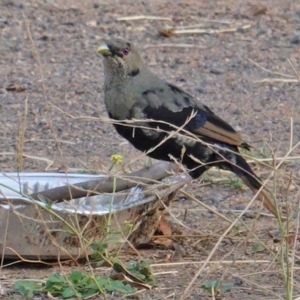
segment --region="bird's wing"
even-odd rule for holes
[[[194,98],[177,87],[171,84],[167,84],[158,88],[146,90],[142,93],[143,102],[148,104],[143,107],[144,116],[150,119],[161,121],[180,127],[184,125],[184,129],[200,137],[210,138],[214,140],[236,146],[247,147],[247,146],[243,141],[241,135],[234,130],[230,125],[215,114],[207,107],[196,102]],[[152,124],[151,126],[160,128],[167,131],[174,130],[174,127],[157,122]]]

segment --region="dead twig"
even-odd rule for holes
[[[265,68],[258,63],[253,60],[249,58],[248,59],[248,60],[261,69],[268,73],[269,73],[285,77],[290,78],[295,78],[295,76],[282,73],[273,71],[270,70]]]
[[[198,199],[186,192],[181,190],[180,192],[186,197],[194,201],[200,205],[206,208],[206,209],[214,214],[215,214],[227,222],[231,224],[232,222],[231,220],[227,218],[223,215],[221,214],[217,211],[211,208],[211,207],[200,201]]]
[[[23,151],[24,145],[25,133],[27,126],[28,105],[28,97],[26,97],[24,101],[24,111],[23,116],[20,116],[19,132],[18,137],[18,142],[16,148],[16,152],[17,168],[18,172],[22,171],[23,167]]]
[[[155,45],[153,44],[149,44],[144,46],[143,49],[156,48],[169,48],[167,47],[174,48],[192,48],[203,49],[207,49],[207,47],[199,46],[192,44],[176,44],[167,43],[163,44],[159,44]]]
[[[253,82],[265,83],[271,82],[270,83],[276,82],[291,83],[299,82],[298,79],[291,79],[275,78],[264,78],[260,80],[256,80]]]
[[[129,16],[117,18],[117,21],[129,21],[146,20],[155,20],[168,21],[172,21],[172,18],[168,17],[153,16],[149,15],[150,16],[142,15],[137,15],[135,16]]]
[[[33,155],[29,155],[22,153],[22,158],[27,158],[29,159],[43,161],[47,163],[47,167],[44,169],[47,170],[53,165],[54,161],[47,158],[32,156]],[[0,156],[14,156],[17,155],[13,152],[0,152]]]
[[[220,237],[218,241],[213,248],[205,261],[202,266],[197,272],[187,286],[179,299],[182,300],[186,299],[188,294],[190,293],[192,287],[196,280],[203,271],[213,256],[223,240],[230,231],[241,218],[244,214],[250,207],[263,187],[261,187],[259,191],[254,196],[245,208],[239,215],[223,233]]]
[[[300,81],[300,75],[292,63],[290,59],[288,59],[288,61],[292,68],[296,76],[298,81]]]
[[[292,66],[294,72],[297,76],[285,74],[280,72],[273,71],[265,68],[256,62],[249,58],[248,59],[248,60],[261,69],[266,72],[272,74],[281,76],[287,78],[264,78],[260,80],[255,80],[254,82],[264,83],[273,82],[279,82],[290,83],[299,82],[299,79],[300,77],[296,70],[289,59],[288,61]]]
[[[215,34],[226,33],[235,32],[239,30],[244,30],[248,29],[253,25],[249,24],[239,26],[235,27],[231,27],[219,29],[201,29],[193,28],[189,29],[183,28],[176,28],[168,27],[159,31],[162,36],[169,37],[173,35],[193,34]]]

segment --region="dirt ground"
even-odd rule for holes
[[[60,168],[74,168],[104,171],[110,167],[110,155],[121,152],[125,165],[141,155],[117,135],[111,124],[71,119],[70,115],[75,116],[104,117],[106,113],[103,101],[103,74],[102,59],[95,53],[103,38],[123,37],[132,41],[141,51],[142,57],[155,73],[191,93],[243,133],[244,139],[253,146],[253,153],[258,157],[295,157],[300,155],[299,147],[287,153],[300,139],[300,119],[299,84],[296,79],[296,71],[300,71],[300,2],[276,0],[248,1],[237,0],[137,1],[133,6],[133,1],[27,0],[0,0],[0,171],[17,171],[20,165],[14,153],[19,150],[29,157],[23,159],[23,170],[31,171],[56,170]],[[281,269],[276,256],[279,247],[268,234],[268,230],[278,230],[277,221],[267,215],[260,215],[258,219],[244,218],[247,228],[242,225],[222,241],[208,264],[196,280],[185,299],[214,299],[214,296],[201,288],[203,281],[219,279],[224,283],[233,283],[233,288],[220,294],[219,299],[284,299],[286,291]],[[181,241],[182,253],[172,250],[141,250],[139,254],[156,264],[169,263],[169,266],[153,267],[160,288],[138,294],[139,299],[179,299],[225,230],[228,224],[190,200],[180,198],[172,204],[171,209],[176,218],[185,224],[181,231],[191,234],[203,233],[203,237],[187,238]],[[253,195],[247,188],[236,188],[212,175],[214,180],[195,181],[186,189],[200,200],[232,218],[228,211],[242,211]],[[295,159],[283,164],[277,174],[276,197],[280,206],[286,210],[286,199],[292,209],[297,208],[299,197],[299,160]],[[2,269],[1,279],[7,281],[17,278],[42,278],[55,270],[18,265]],[[164,36],[159,32],[168,26],[181,27],[202,24],[203,33]],[[167,17],[163,20],[140,19],[123,21],[118,18],[137,15]],[[294,268],[294,300],[300,295],[299,270]],[[259,176],[266,180],[272,169],[252,164]],[[258,240],[267,244],[272,251],[257,248]],[[16,295],[3,293],[0,298],[13,299]],[[261,205],[255,203],[251,208],[255,213]],[[297,245],[293,252],[299,262]],[[288,185],[290,173],[293,177],[292,184]],[[274,180],[268,186],[274,190]],[[135,160],[134,167],[142,163]],[[126,251],[121,256],[126,259]]]

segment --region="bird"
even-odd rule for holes
[[[103,56],[104,78],[104,100],[107,112],[118,134],[127,140],[137,149],[145,153],[152,158],[165,161],[178,162],[184,165],[193,179],[199,178],[205,171],[214,166],[224,170],[228,170],[240,177],[243,181],[253,192],[269,211],[280,219],[280,214],[272,200],[270,193],[262,184],[260,180],[240,153],[240,149],[250,150],[250,146],[243,139],[240,133],[197,99],[177,86],[162,79],[152,72],[144,62],[135,46],[129,41],[119,38],[112,38],[104,41],[96,51]]]

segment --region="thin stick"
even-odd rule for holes
[[[114,121],[108,118],[104,117],[98,117],[82,116],[76,117],[62,110],[58,107],[52,104],[51,104],[53,107],[70,118],[74,120],[85,121],[89,121],[94,122],[92,121],[108,123],[114,124]],[[244,156],[246,159],[247,163],[266,162],[280,161],[281,160],[287,161],[300,159],[300,156],[281,157],[271,158],[249,158],[249,156]],[[222,170],[221,172],[227,173],[225,172],[231,173],[230,171]],[[136,121],[132,121],[133,124],[138,121],[140,120],[134,120]],[[215,167],[213,167],[209,170],[215,169]],[[146,120],[142,120],[143,122]],[[128,123],[130,123],[129,120]]]
[[[152,264],[149,266],[154,267],[160,267],[165,266],[169,267],[174,266],[178,266],[188,264],[205,264],[206,262],[206,260],[204,261],[188,261],[169,263]],[[267,260],[235,260],[234,263],[243,264],[266,263],[270,263],[273,261]],[[234,262],[230,260],[224,260],[222,261],[210,261],[206,263],[210,264],[231,264]]]
[[[227,222],[231,224],[232,222],[232,221],[221,214],[217,211],[214,210],[209,206],[200,201],[196,198],[185,191],[181,190],[180,189],[180,193],[181,193],[188,198],[194,201],[200,205],[204,207],[208,210],[220,217]]]
[[[201,235],[203,236],[207,236],[207,235],[198,230],[193,229],[187,226],[176,217],[171,211],[168,206],[167,207],[163,201],[161,201],[167,213],[171,214],[170,215],[174,220],[174,221],[182,227],[188,229],[190,231],[198,232],[201,237]],[[156,238],[156,236],[152,236],[152,238]],[[169,234],[168,237],[170,237]],[[184,237],[184,236],[185,235],[181,236]]]
[[[137,15],[135,16],[130,16],[117,18],[117,21],[128,21],[145,20],[155,20],[168,21],[172,21],[172,18],[168,17],[152,16],[141,15]]]
[[[171,30],[172,34],[178,35],[183,34],[211,34],[226,33],[235,32],[240,29],[249,29],[251,26],[251,24],[247,24],[240,27],[227,28],[221,29],[176,29],[172,30],[172,28],[168,29],[165,29],[162,31],[167,30]]]
[[[153,44],[145,45],[143,48],[143,49],[156,48],[168,47],[173,48],[193,48],[202,49],[206,49],[207,47],[198,46],[193,44],[176,44],[166,43],[164,44],[159,44],[155,45]]]
[[[297,80],[300,81],[300,75],[299,74],[290,60],[289,58],[288,61],[290,64],[293,70],[297,77]]]
[[[273,218],[274,216],[273,214],[262,212],[255,212],[251,210],[248,210],[249,215],[250,214],[254,214],[254,213],[259,215],[260,216],[268,217]],[[223,209],[221,210],[225,213],[234,213],[234,214],[242,212],[240,211],[242,210],[228,209]],[[193,207],[192,212],[204,212],[208,211],[206,209],[194,208]],[[174,237],[196,237],[199,235],[186,235],[171,235]],[[184,211],[187,209],[183,208],[172,207],[172,211]],[[160,237],[157,235],[155,235],[155,237]],[[160,236],[163,237],[165,236]]]
[[[185,26],[179,26],[175,28],[177,29],[189,29],[200,28],[206,26],[207,28],[207,24],[200,23],[200,24],[189,25]],[[217,21],[211,20],[205,19],[207,20],[203,20],[203,22],[210,23],[214,23],[219,24],[230,25],[234,23],[230,21],[229,22],[223,21],[225,22],[221,21]]]
[[[291,149],[293,145],[293,117],[291,117],[291,123],[290,138],[290,145],[289,149]]]
[[[209,262],[221,243],[226,236],[244,214],[250,207],[261,191],[264,187],[262,186],[253,197],[246,207],[245,208],[240,214],[231,224],[225,231],[221,236],[210,253],[206,260],[190,282],[179,299],[182,300],[186,299],[190,289],[195,282],[196,280],[203,271]]]
[[[16,155],[17,155],[17,171],[20,172],[22,171],[23,167],[23,151],[24,145],[25,133],[27,125],[28,109],[28,97],[26,97],[24,101],[24,110],[23,119],[22,121],[22,116],[20,122],[19,135],[18,139]]]
[[[27,31],[29,39],[31,43],[33,55],[37,62],[39,68],[41,79],[43,95],[45,102],[46,113],[49,123],[49,127],[52,134],[55,142],[55,146],[59,153],[61,159],[63,162],[63,156],[61,148],[59,143],[58,140],[57,134],[54,128],[51,116],[50,115],[50,103],[48,99],[47,92],[45,84],[45,79],[43,67],[39,53],[35,45],[35,43],[33,39],[30,27],[30,22],[27,18],[23,12],[23,18],[24,16]]]
[[[180,271],[177,270],[173,270],[175,271],[167,271],[163,272],[153,273],[154,276],[162,275],[169,274],[176,274]]]
[[[209,23],[215,23],[229,25],[234,23],[233,21],[227,20],[222,20],[224,21],[220,20],[215,20],[207,19],[203,18],[205,19],[200,19],[201,21]]]
[[[56,140],[52,139],[40,139],[32,138],[30,139],[26,139],[25,138],[24,143],[31,142],[35,143],[44,142],[52,142]],[[76,142],[67,141],[59,139],[57,139],[57,143],[58,142],[63,144],[76,145]]]
[[[285,161],[298,160],[300,159],[300,156],[291,156],[289,157],[282,157],[266,158],[259,158],[251,159],[247,160],[247,163],[266,162],[280,161],[284,159]]]
[[[247,58],[248,60],[261,69],[267,72],[268,73],[279,75],[285,77],[291,78],[295,78],[295,76],[281,73],[279,72],[272,71],[263,67],[259,64],[253,60],[249,58]]]
[[[295,268],[293,267],[295,264],[295,255],[297,247],[298,241],[298,240],[299,239],[295,238],[292,252],[291,263],[291,271],[290,275],[291,281],[291,291],[293,294],[293,288],[294,282],[293,277],[294,279],[294,272]],[[296,227],[296,236],[298,235],[300,218],[299,210],[300,212],[300,201],[298,198],[297,220]]]
[[[298,79],[291,79],[275,78],[266,78],[259,80],[255,80],[254,82],[264,83],[271,82],[276,82],[291,83],[297,83],[299,82]]]
[[[53,165],[54,161],[47,158],[39,157],[34,156],[25,154],[23,152],[22,156],[23,158],[27,158],[30,159],[43,161],[47,163],[48,164],[46,168],[45,169],[45,170],[49,170],[47,169],[49,168]],[[2,152],[1,151],[0,156],[13,156],[16,154],[13,152]]]

